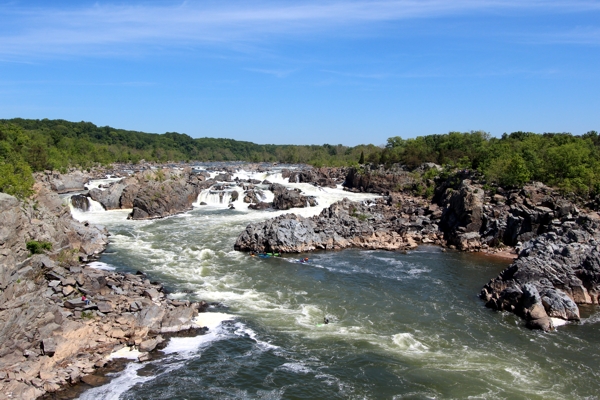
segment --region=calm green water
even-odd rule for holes
[[[144,364],[132,363],[108,385],[85,392],[81,398],[164,399],[425,399],[476,398],[497,399],[597,398],[600,391],[600,337],[598,333],[599,310],[589,308],[581,324],[561,327],[557,332],[546,334],[527,330],[515,316],[488,311],[477,297],[480,288],[508,264],[489,257],[443,252],[434,247],[424,247],[409,253],[351,250],[298,255],[275,259],[259,259],[232,250],[235,239],[249,222],[266,219],[277,214],[244,210],[227,210],[221,205],[214,204],[185,214],[159,221],[125,221],[126,212],[94,212],[76,216],[106,224],[112,233],[111,244],[101,261],[120,270],[141,270],[165,284],[173,297],[220,302],[224,305],[209,311],[229,314],[231,319],[214,326],[205,337],[173,339],[160,359]],[[348,194],[331,190],[317,194],[322,207]],[[294,261],[305,255],[311,259],[306,265]],[[319,210],[301,210],[307,215]],[[323,326],[324,316],[332,322]],[[306,192],[314,189],[300,185]]]

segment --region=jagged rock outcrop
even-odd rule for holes
[[[440,224],[440,229],[445,233],[445,237],[449,245],[454,245],[463,250],[477,249],[481,246],[481,242],[479,233],[483,225],[484,207],[484,191],[481,187],[473,185],[470,180],[463,180],[458,190],[448,189],[444,197],[441,202],[444,206]]]
[[[139,186],[139,190],[133,201],[133,208],[130,218],[135,219],[145,219],[160,218],[187,211],[192,208],[192,204],[196,201],[201,190],[215,182],[207,181],[202,181],[203,177],[195,174],[190,174],[191,170],[187,169],[186,171],[165,171],[157,172],[153,175],[147,175],[145,180]]]
[[[266,197],[262,190],[253,187],[249,189],[245,190],[244,195],[243,202],[248,203],[253,203],[257,204],[263,201]]]
[[[309,206],[316,206],[317,202],[315,196],[306,196],[298,189],[294,189],[290,190],[279,184],[271,184],[270,189],[274,194],[274,198],[272,205],[274,209],[283,210],[288,210],[291,208],[303,208]]]
[[[388,195],[393,192],[400,192],[405,186],[412,185],[415,181],[415,177],[401,166],[395,165],[391,169],[387,169],[383,166],[373,167],[369,165],[365,165],[360,168],[350,168],[345,179],[344,186],[348,191],[374,193]]]
[[[416,247],[419,242],[441,244],[441,235],[438,236],[437,226],[425,215],[412,214],[402,218],[402,211],[399,207],[390,204],[390,199],[382,199],[369,203],[356,203],[346,199],[332,205],[316,217],[306,218],[289,213],[261,223],[250,224],[239,236],[233,248],[240,251],[275,252],[301,252],[319,249],[339,249],[351,247],[396,250]]]
[[[569,226],[556,227],[555,231],[545,233],[524,243],[518,259],[497,277],[483,287],[480,297],[486,301],[486,306],[496,310],[512,312],[526,319],[529,327],[547,330],[555,328],[551,318],[557,318],[565,320],[580,320],[577,304],[600,304],[600,244],[598,232],[600,221],[597,217],[581,216],[575,229]]]
[[[563,225],[575,228],[580,213],[578,208],[551,189],[539,183],[527,185],[521,189],[507,192],[499,188],[496,194],[486,193],[481,184],[477,184],[468,179],[461,179],[459,184],[455,187],[440,186],[434,199],[443,209],[440,228],[444,233],[447,244],[461,250],[476,251],[504,245],[514,247],[525,241]]]
[[[298,170],[292,170],[284,169],[282,172],[282,178],[288,178],[290,183],[310,183],[318,186],[336,188],[338,183],[344,183],[346,172],[345,168],[321,168],[317,169],[311,168],[305,168]]]
[[[43,174],[38,174],[37,181],[49,183],[51,189],[58,193],[65,193],[77,191],[83,191],[87,182],[97,176],[92,173],[86,173],[78,170],[74,170],[66,174],[62,174],[55,171],[52,172],[48,171]]]
[[[127,186],[127,184],[123,182],[113,182],[108,188],[104,189],[94,188],[89,191],[89,197],[94,200],[100,203],[107,210],[114,210],[124,208],[126,208],[121,206],[121,198],[124,190]]]

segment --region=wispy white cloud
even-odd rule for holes
[[[541,44],[570,44],[593,45],[600,45],[600,27],[585,26],[587,27],[580,26],[570,30],[566,30],[561,32],[555,32],[544,35],[531,35],[525,39],[530,43]]]
[[[247,71],[260,73],[263,74],[271,75],[278,78],[284,78],[297,71],[295,70],[284,70],[268,69],[246,68]]]
[[[19,56],[89,54],[100,52],[104,54],[130,52],[134,48],[164,48],[203,45],[239,45],[245,43],[255,43],[297,35],[313,35],[331,32],[352,32],[358,28],[368,28],[378,23],[420,18],[434,18],[455,15],[504,11],[567,12],[600,11],[600,2],[585,0],[556,0],[552,1],[532,0],[393,0],[368,1],[360,0],[338,1],[309,1],[299,5],[288,2],[216,2],[212,3],[189,1],[177,5],[155,4],[118,5],[107,3],[97,3],[91,6],[47,7],[19,7],[18,3],[1,7],[0,18],[4,22],[0,28],[0,55],[15,55]]]

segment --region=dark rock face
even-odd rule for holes
[[[513,312],[529,321],[528,326],[549,330],[553,329],[553,324],[544,318],[551,317],[567,320],[579,320],[579,311],[576,304],[598,304],[600,289],[600,245],[597,232],[600,220],[586,218],[579,223],[579,229],[563,227],[553,232],[547,232],[525,243],[517,260],[497,277],[493,279],[482,289],[481,296],[486,302],[486,306],[497,310]]]
[[[130,218],[135,219],[146,219],[159,218],[187,211],[191,209],[199,194],[202,189],[210,185],[210,181],[201,181],[198,175],[190,174],[189,171],[181,173],[173,173],[163,180],[148,179],[140,185],[137,195],[133,201],[133,208]]]
[[[311,183],[318,186],[336,188],[338,183],[342,183],[345,179],[346,171],[344,168],[321,168],[319,169],[308,168],[300,170],[282,170],[282,178],[288,178],[290,183]]]
[[[405,186],[414,183],[414,179],[411,174],[400,166],[395,166],[391,169],[386,169],[382,166],[378,168],[374,168],[366,164],[362,170],[355,168],[350,168],[345,179],[344,187],[351,191],[384,194],[388,195],[392,192],[397,192]]]
[[[289,190],[281,185],[273,184],[270,189],[274,192],[273,209],[286,210],[293,208],[301,208],[309,206],[316,206],[317,202],[315,197],[302,195],[299,189]]]
[[[90,205],[88,197],[84,195],[78,195],[73,195],[71,198],[71,204],[76,208],[83,211],[88,211],[90,207]]]
[[[560,226],[576,227],[580,211],[572,204],[547,187],[541,184],[526,185],[523,189],[486,197],[482,187],[465,178],[456,188],[440,186],[434,200],[444,209],[440,229],[444,232],[447,243],[463,250],[479,250],[501,245],[516,246],[543,233],[553,231]]]
[[[445,202],[447,204],[442,215],[440,226],[442,230],[452,233],[460,232],[479,232],[483,224],[483,214],[484,192],[480,187],[472,186],[470,181],[464,180],[458,191],[453,191],[447,194],[448,198]]]
[[[94,200],[102,204],[102,205],[106,210],[110,210],[121,209],[121,204],[120,200],[123,193],[123,191],[126,186],[123,182],[116,182],[112,184],[105,190],[94,188],[89,191],[89,196]]]
[[[131,179],[129,179],[124,182],[127,185],[123,189],[120,199],[120,207],[123,209],[132,209],[134,200],[136,197],[140,189],[140,185],[135,182],[131,182],[130,183]]]
[[[262,191],[262,190],[254,188],[250,189],[249,189],[244,192],[244,197],[243,201],[246,203],[253,203],[257,204],[263,201],[266,197]]]

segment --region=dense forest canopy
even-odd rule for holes
[[[532,180],[540,181],[586,197],[593,197],[600,193],[600,138],[595,130],[579,136],[568,133],[547,133],[515,132],[496,138],[482,131],[454,132],[404,139],[398,136],[389,138],[385,146],[365,145],[351,147],[340,145],[263,145],[229,139],[203,138],[194,139],[187,135],[174,132],[155,134],[97,126],[89,122],[71,122],[63,120],[34,120],[18,119],[0,120],[0,191],[24,197],[28,195],[33,181],[31,171],[64,170],[72,166],[84,168],[115,163],[137,163],[142,160],[159,162],[176,161],[236,161],[304,163],[316,166],[347,166],[365,163],[390,165],[398,163],[413,169],[426,162],[436,163],[446,167],[479,170],[489,182],[505,186],[518,186]]]

